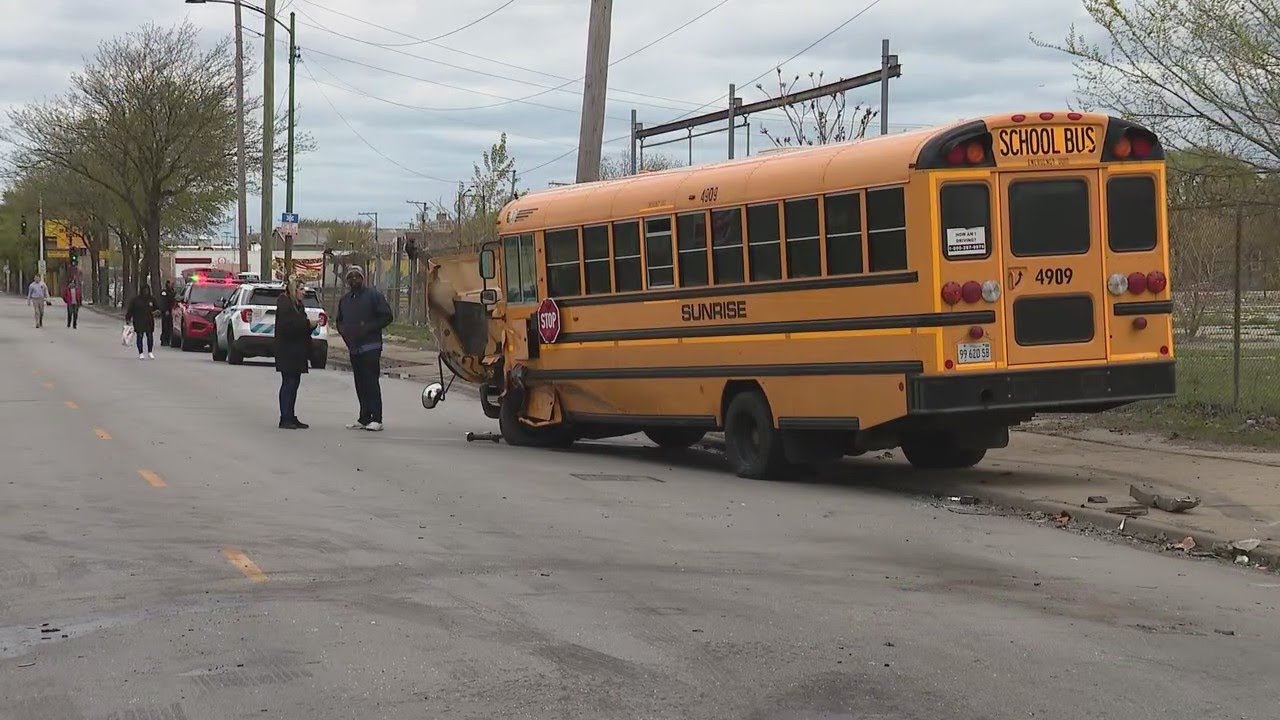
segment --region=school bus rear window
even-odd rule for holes
[[[1114,177],[1108,182],[1107,193],[1108,235],[1110,248],[1116,252],[1150,251],[1157,245],[1157,215],[1155,183],[1153,178],[1148,176]]]
[[[983,259],[989,257],[991,252],[990,239],[991,235],[990,190],[986,183],[947,183],[940,191],[941,228],[942,234],[941,240],[944,256],[949,260]]]
[[[1090,245],[1090,207],[1088,184],[1082,179],[1019,180],[1009,186],[1010,248],[1015,256],[1048,256],[1082,254],[1088,252]]]

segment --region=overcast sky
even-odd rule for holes
[[[506,131],[526,189],[574,179],[581,84],[552,90],[583,75],[590,0],[314,0],[279,0],[281,18],[296,11],[302,62],[297,71],[300,125],[313,134],[319,149],[299,159],[295,208],[306,217],[355,218],[357,213],[377,211],[384,226],[402,226],[413,214],[407,200],[451,202],[457,178],[467,178],[482,152]],[[776,84],[771,69],[865,9],[845,27],[783,67],[788,76],[824,70],[829,81],[878,69],[881,38],[889,38],[903,66],[903,77],[891,83],[891,132],[988,113],[1063,107],[1073,99],[1072,64],[1057,53],[1036,48],[1027,36],[1061,39],[1073,22],[1091,30],[1078,0],[614,0],[611,59],[617,61],[710,10],[704,17],[610,69],[606,140],[626,137],[632,108],[646,126],[660,124],[716,100],[704,112],[724,107],[729,82],[738,83],[747,103],[764,97],[749,81],[766,72],[763,82]],[[71,74],[103,39],[150,21],[169,25],[187,19],[204,29],[207,43],[233,31],[233,8],[223,4],[189,5],[180,0],[0,0],[6,22],[0,103],[11,106],[63,92]],[[694,162],[723,159],[728,141],[723,133],[694,141]],[[247,40],[256,59],[262,56],[262,17],[246,13]],[[286,51],[277,52],[277,103],[282,107],[287,80]],[[687,163],[688,146],[680,142],[660,150]],[[850,97],[879,105],[879,91],[873,86]],[[752,151],[766,146],[757,120],[750,131]],[[626,139],[605,145],[606,154],[626,152]],[[258,199],[250,200],[250,223],[256,226]],[[283,207],[283,186],[277,186],[277,214]],[[739,153],[748,139],[739,132]]]

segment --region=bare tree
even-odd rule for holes
[[[1202,150],[1243,160],[1257,170],[1269,172],[1280,170],[1280,3],[1270,0],[1083,0],[1084,9],[1107,36],[1101,43],[1091,40],[1073,26],[1063,42],[1053,43],[1031,38],[1037,45],[1060,51],[1075,59],[1079,99],[1087,106],[1114,110],[1155,130],[1173,148]]]
[[[630,157],[627,151],[602,157],[600,179],[605,180],[622,178],[630,175]],[[651,154],[644,157],[642,162],[638,163],[637,171],[642,172],[653,172],[682,167],[674,158],[663,154]]]
[[[782,108],[791,126],[791,135],[776,135],[762,124],[759,131],[778,147],[823,145],[864,138],[870,124],[880,112],[859,102],[849,108],[845,91],[832,95],[801,102],[789,103]],[[785,100],[794,94],[802,76],[797,75],[788,82],[783,76],[781,68],[776,68],[778,90],[776,96],[759,84],[755,87],[771,99],[780,98]],[[824,72],[808,73],[808,77],[811,87],[820,87],[823,83]]]

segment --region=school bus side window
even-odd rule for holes
[[[616,292],[628,292],[643,290],[643,270],[641,262],[641,253],[639,223],[636,221],[613,223],[613,248]]]
[[[578,228],[573,228],[545,232],[547,282],[548,294],[552,297],[568,297],[580,295],[580,273]]]
[[[723,284],[742,283],[744,279],[742,212],[740,208],[712,212],[712,245],[714,284]]]
[[[706,219],[705,212],[680,215],[677,222],[680,284],[681,287],[689,287],[704,286],[708,284],[707,250],[708,246]]]
[[[536,302],[537,293],[536,277],[534,267],[534,236],[530,234],[503,237],[503,269],[506,300],[509,304],[519,304]]]
[[[651,219],[645,220],[645,242],[646,260],[649,288],[674,287],[674,263],[672,243],[672,223],[669,217]]]
[[[586,293],[590,295],[611,293],[612,289],[610,266],[609,229],[607,225],[583,228],[583,252],[585,264]]]
[[[904,189],[898,187],[880,190],[872,190],[867,193],[867,216],[869,247],[869,270],[875,272],[908,269]]]
[[[815,277],[821,275],[821,254],[818,209],[818,200],[814,198],[788,201],[785,204],[785,220],[787,255],[787,278]]]
[[[781,279],[781,261],[779,225],[779,208],[776,204],[749,206],[747,212],[750,277],[751,281],[771,281]]]
[[[827,275],[855,274],[863,272],[862,211],[861,193],[851,193],[842,195],[827,195],[824,203],[826,231]]]

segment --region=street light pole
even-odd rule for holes
[[[295,159],[294,155],[295,139],[295,74],[298,55],[296,44],[296,14],[291,11],[289,26],[290,45],[289,52],[288,118],[287,147],[286,200],[286,212],[291,215],[294,211],[294,175]],[[284,237],[285,241],[285,272],[286,278],[292,275],[293,268],[292,257],[294,233],[286,233]]]

